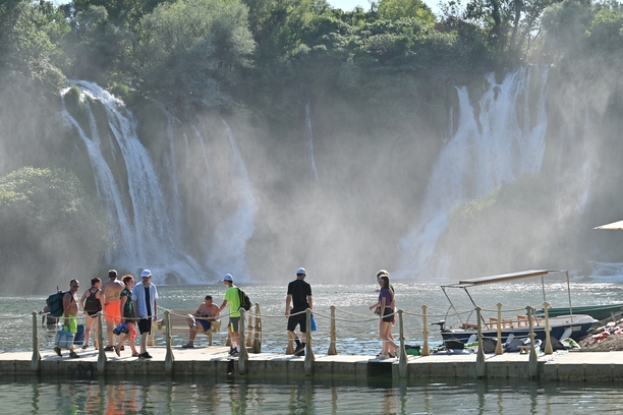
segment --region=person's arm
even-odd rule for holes
[[[154,313],[153,320],[156,321],[157,321],[158,312],[157,311],[157,299],[155,299],[154,302],[154,306],[153,315]]]
[[[71,302],[72,294],[68,292],[64,294],[63,301],[63,308],[64,320],[63,324],[69,327],[69,316],[68,309]]]
[[[212,321],[215,321],[219,319],[220,310],[219,309],[216,305],[215,307],[213,307],[214,314],[212,316]]]
[[[288,294],[286,298],[285,311],[285,317],[288,318],[289,318],[290,310],[290,304],[292,299],[292,295],[290,294]]]
[[[137,300],[132,299],[133,304],[133,308],[136,320],[137,319],[141,318],[140,317],[138,309],[138,304]]]
[[[307,296],[307,300],[309,307],[310,311],[311,310],[313,316],[313,303],[312,296],[310,295]]]
[[[227,299],[226,301],[225,299],[222,304],[219,308],[219,313],[225,308],[228,303]]]
[[[87,297],[87,295],[89,292],[89,290],[86,290],[81,298],[79,302],[80,302],[80,306],[83,310],[83,313],[87,313],[84,309],[84,302]]]
[[[381,318],[383,318],[385,310],[386,302],[387,301],[384,295],[381,300]]]

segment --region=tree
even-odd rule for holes
[[[249,57],[255,45],[248,27],[247,8],[238,0],[183,0],[173,4],[162,4],[140,21],[142,29],[137,52],[137,69],[145,91],[161,100],[166,106],[177,112],[185,112],[192,108],[228,105],[230,98],[226,90],[238,82],[240,69],[250,65]]]
[[[378,13],[381,19],[393,20],[393,21],[405,18],[415,18],[420,24],[428,27],[432,27],[435,21],[435,16],[427,5],[422,0],[379,0]]]

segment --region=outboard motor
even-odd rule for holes
[[[449,331],[446,329],[445,323],[445,320],[440,320],[440,321],[433,323],[429,324],[432,325],[439,325],[439,326],[441,332],[445,332]]]

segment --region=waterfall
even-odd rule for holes
[[[466,86],[456,88],[458,96],[458,115],[458,127],[441,152],[432,172],[418,223],[400,242],[402,258],[399,269],[393,275],[399,278],[415,276],[430,279],[447,278],[446,271],[452,257],[437,254],[435,250],[437,242],[448,226],[448,214],[457,206],[484,197],[502,184],[512,182],[522,174],[540,172],[545,152],[545,134],[547,126],[544,90],[548,72],[544,68],[535,111],[531,108],[535,102],[528,95],[531,74],[535,69],[522,68],[516,72],[507,74],[501,84],[496,82],[494,74],[486,76],[488,87],[478,102],[479,113],[471,106]]]
[[[181,249],[180,231],[174,228],[180,226],[176,222],[180,215],[177,194],[169,194],[166,198],[149,153],[137,137],[135,123],[132,115],[122,102],[96,84],[75,80],[74,85],[80,89],[80,99],[88,115],[90,131],[85,131],[63,105],[63,119],[75,129],[87,148],[92,166],[99,198],[113,225],[113,240],[115,247],[108,255],[108,261],[116,267],[134,272],[140,268],[151,268],[156,282],[162,283],[165,275],[172,273],[189,282],[200,282],[197,276],[201,275],[202,266]],[[102,145],[89,99],[101,103],[106,113],[114,163],[122,163],[127,173],[127,192],[129,200],[125,200],[113,173],[106,160]],[[177,191],[174,157],[174,147],[169,147],[170,154],[165,156],[165,167],[169,169],[166,176],[172,178],[173,192]],[[61,92],[63,99],[69,88]],[[115,155],[117,147],[121,154]]]
[[[313,176],[316,181],[318,180],[318,175],[315,163],[313,145],[313,137],[311,120],[310,109],[310,102],[308,101],[305,107],[305,118],[307,138],[306,149],[306,154],[311,166]]]

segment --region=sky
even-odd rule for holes
[[[369,0],[327,0],[330,5],[336,8],[339,8],[345,11],[349,11],[353,10],[357,6],[361,6],[364,10],[368,10],[370,6]],[[439,15],[439,8],[438,6],[439,0],[424,0],[424,3],[430,7],[434,14]]]

